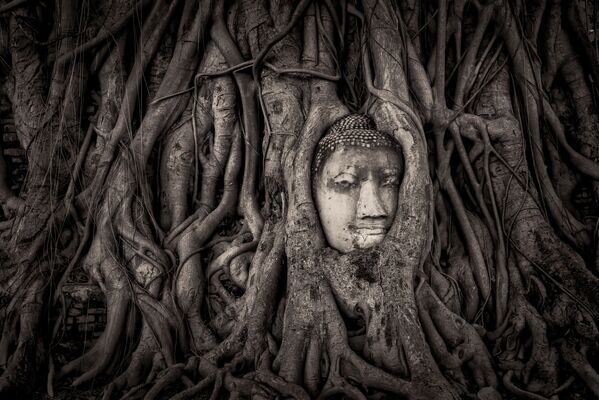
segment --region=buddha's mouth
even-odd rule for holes
[[[368,226],[370,227],[354,227],[353,232],[354,247],[362,249],[369,248],[379,244],[385,239],[388,229],[380,226],[376,227]]]
[[[388,229],[385,227],[362,227],[358,226],[353,229],[357,234],[365,236],[375,236],[386,235]]]

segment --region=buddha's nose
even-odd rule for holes
[[[386,218],[388,214],[385,208],[377,186],[374,181],[368,180],[361,185],[357,207],[357,219],[372,218]]]

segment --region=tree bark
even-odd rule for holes
[[[0,2],[0,100],[8,98],[8,110],[0,109],[0,125],[15,123],[16,138],[5,132],[0,143],[0,329],[0,398],[18,398],[47,395],[66,398],[75,386],[82,396],[89,394],[88,383],[102,381],[102,398],[325,398],[480,399],[517,398],[543,399],[599,397],[596,363],[599,312],[597,222],[599,214],[599,165],[598,108],[595,100],[598,58],[594,47],[596,6],[576,1],[373,1],[258,0],[34,2]],[[320,139],[338,119],[356,113],[367,114],[400,148],[404,166],[393,223],[381,244],[343,254],[328,245],[314,199],[313,159]],[[106,303],[106,323],[101,335],[75,357],[61,349],[86,344],[64,335],[70,310],[63,294],[75,274],[81,273],[100,289]],[[21,153],[28,171],[20,176],[13,164]]]

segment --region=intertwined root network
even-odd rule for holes
[[[599,143],[593,83],[599,81],[599,64],[584,26],[592,12],[579,2],[438,0],[435,4],[413,0],[311,1],[115,1],[83,2],[64,0],[36,5],[16,0],[0,5],[0,93],[9,99],[20,146],[25,149],[29,169],[20,194],[10,191],[8,164],[0,157],[0,243],[0,369],[0,397],[23,397],[44,383],[49,395],[58,395],[67,383],[82,389],[104,381],[103,398],[192,398],[210,393],[210,398],[382,398],[431,399],[516,397],[547,400],[565,392],[599,397],[599,377],[596,370],[598,304],[595,214],[575,207],[570,199],[577,187],[585,187],[591,203],[599,205]],[[394,222],[381,245],[341,254],[327,246],[312,195],[314,150],[323,134],[336,120],[356,112],[368,114],[400,147],[405,164]],[[62,288],[73,270],[81,266],[106,297],[107,323],[102,335],[78,357],[63,363],[58,352],[66,312]],[[90,104],[97,108],[89,121],[82,111]]]

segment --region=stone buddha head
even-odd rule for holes
[[[377,130],[373,121],[366,115],[352,114],[337,121],[331,126],[318,144],[312,170],[313,182],[313,192],[319,216],[324,233],[329,245],[342,253],[347,253],[353,250],[369,248],[382,242],[394,219],[397,208],[398,194],[403,171],[403,162],[399,145],[385,133]]]

